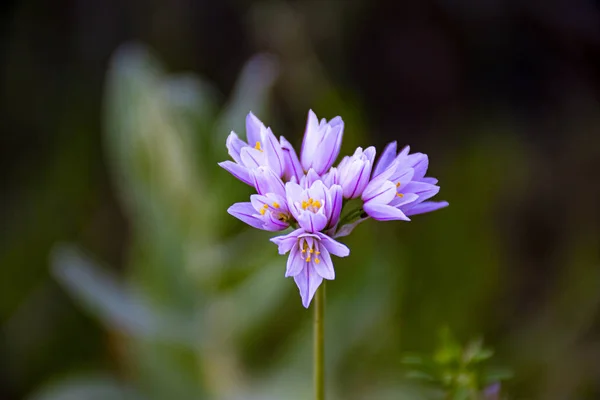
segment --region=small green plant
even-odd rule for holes
[[[463,347],[453,336],[448,328],[443,328],[440,332],[439,344],[433,356],[407,355],[402,362],[409,367],[407,377],[420,380],[439,387],[443,390],[444,398],[450,400],[495,400],[501,398],[500,387],[500,382],[508,379],[512,376],[511,372],[505,369],[495,368],[487,366],[489,360],[493,355],[493,351],[483,346],[483,341],[479,339],[473,340]]]

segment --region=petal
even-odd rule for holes
[[[263,140],[264,148],[268,164],[275,173],[279,177],[283,176],[285,165],[283,153],[279,142],[276,138],[269,127],[267,129],[263,131],[264,136]]]
[[[303,191],[302,187],[298,184],[294,182],[286,182],[285,187],[286,197],[289,209],[293,216],[297,219],[300,215],[301,211],[295,204],[301,202],[303,195]]]
[[[249,225],[255,228],[263,230],[269,230],[264,228],[264,222],[256,216],[258,215],[255,210],[251,203],[247,202],[242,203],[236,203],[229,207],[227,211],[229,214],[235,217]]]
[[[240,154],[243,165],[248,168],[253,169],[257,168],[261,166],[266,166],[266,162],[264,152],[249,146],[242,148]]]
[[[288,181],[294,176],[298,181],[303,175],[303,170],[295,150],[291,144],[282,136],[280,139],[284,160],[285,165],[284,170],[284,176]]]
[[[391,202],[396,196],[397,192],[397,187],[392,181],[386,180],[377,188],[369,191],[368,196],[367,195],[367,190],[365,190],[362,197],[365,203],[370,203],[387,204]]]
[[[246,116],[246,134],[248,143],[252,148],[257,144],[255,143],[260,143],[261,139],[261,131],[264,127],[264,124],[251,112]]]
[[[371,217],[376,220],[382,221],[395,220],[402,220],[409,221],[410,219],[400,210],[392,206],[378,203],[365,203],[363,208],[366,213]]]
[[[291,250],[287,263],[285,277],[295,276],[302,272],[302,269],[306,266],[307,262],[301,257],[301,253],[297,241],[296,241]]]
[[[421,154],[417,162],[413,164],[414,174],[413,180],[418,180],[422,179],[425,175],[427,171],[429,164],[428,156],[425,154]]]
[[[269,240],[274,243],[278,246],[279,254],[284,254],[291,250],[298,241],[298,236],[305,232],[301,229],[298,229],[286,235],[274,237]]]
[[[320,175],[316,173],[316,172],[312,167],[307,173],[304,182],[304,188],[308,188],[312,186],[314,182],[318,181],[322,180],[321,179]]]
[[[218,165],[229,172],[235,177],[241,181],[249,185],[254,186],[253,180],[251,177],[250,173],[247,168],[241,165],[235,163],[231,161],[223,161],[225,162],[218,163]]]
[[[435,211],[442,208],[446,207],[450,204],[446,201],[442,201],[436,202],[431,201],[427,201],[416,205],[412,207],[406,211],[406,215],[410,216]]]
[[[400,197],[400,196],[396,197],[393,201],[389,203],[389,205],[397,208],[401,208],[401,211],[405,212],[403,211],[408,207],[413,205],[410,203],[415,203],[415,204],[420,202],[420,198],[419,195],[412,193],[408,193]]]
[[[326,279],[331,280],[335,279],[335,273],[333,263],[330,254],[324,246],[320,246],[320,254],[314,256],[315,259],[311,262],[315,270],[322,278]],[[316,259],[320,260],[317,264]]]
[[[397,142],[393,141],[386,146],[379,159],[376,165],[373,173],[373,177],[377,176],[387,168],[393,161],[396,156],[397,146]]]
[[[242,163],[240,153],[243,147],[248,147],[248,144],[241,140],[239,138],[236,133],[232,131],[228,137],[226,142],[226,146],[228,150],[228,154],[234,159],[236,163]]]
[[[330,253],[339,257],[345,257],[349,255],[350,251],[347,246],[335,240],[324,234],[319,232],[315,234],[319,237],[321,242],[320,245],[326,249]]]
[[[327,189],[325,185],[321,180],[318,180],[313,182],[307,191],[308,196],[313,199],[321,201],[325,201],[327,196]]]
[[[301,227],[307,232],[311,233],[315,233],[320,231],[324,229],[328,222],[327,218],[323,212],[314,213],[310,211],[302,211],[296,219],[300,227]]]
[[[313,111],[309,110],[308,114],[306,127],[302,145],[301,150],[301,163],[304,170],[309,170],[312,164],[313,160],[314,153],[319,142],[320,142],[319,131],[319,125],[317,117]]]
[[[339,175],[338,168],[334,167],[332,167],[322,178],[322,180],[327,187],[331,187],[333,185],[338,185],[339,183]]]
[[[327,226],[330,227],[334,227],[338,223],[341,213],[342,206],[343,202],[342,189],[340,185],[332,185],[329,190],[330,201],[325,204],[325,212],[329,222]]]
[[[268,193],[272,193],[281,196],[285,196],[285,188],[284,184],[278,176],[268,167],[262,166],[254,170],[252,174],[255,187],[258,193],[264,195]]]
[[[426,200],[434,196],[439,192],[440,188],[439,186],[426,183],[425,182],[411,181],[406,186],[402,191],[404,193],[416,193],[419,197],[420,201]]]
[[[376,149],[374,146],[370,146],[364,151],[364,155],[366,159],[370,161],[371,165],[375,164],[374,163],[375,158],[376,154]]]
[[[425,177],[419,180],[422,182],[423,182],[435,185],[436,184],[438,183],[438,179],[430,177]]]
[[[307,264],[300,274],[293,277],[297,285],[302,299],[302,303],[305,308],[308,308],[313,297],[317,289],[320,285],[324,279],[319,275],[318,275],[310,263]]]
[[[333,164],[339,155],[344,126],[342,121],[342,123],[333,127],[329,127],[326,132],[323,140],[315,150],[315,154],[312,162],[312,166],[316,171],[320,175],[324,174]]]

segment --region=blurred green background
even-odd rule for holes
[[[600,393],[600,7],[599,1],[516,2],[505,0],[430,0],[419,2],[376,2],[367,0],[245,1],[22,0],[3,3],[0,165],[0,216],[0,398],[41,400],[110,399],[309,399],[312,393],[311,312],[303,309],[293,280],[283,278],[286,260],[268,240],[271,235],[253,230],[225,213],[228,206],[247,198],[251,191],[215,164],[226,159],[225,138],[232,129],[244,135],[244,117],[249,110],[296,145],[300,144],[308,108],[328,119],[340,114],[346,123],[343,155],[374,143],[380,151],[391,139],[430,155],[430,175],[440,179],[440,198],[450,202],[450,208],[413,218],[413,222],[365,223],[343,241],[351,248],[351,257],[334,260],[338,277],[327,286],[327,380],[330,399],[406,399],[441,398],[438,392],[407,377],[406,353],[434,354],[441,328],[447,326],[461,343],[480,336],[496,352],[489,363],[512,370],[513,377],[502,385],[503,396],[512,399],[599,399]]]

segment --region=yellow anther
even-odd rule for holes
[[[313,204],[313,201],[315,201],[311,198],[308,199],[308,203],[309,205]]]
[[[400,193],[398,193],[395,195],[401,198],[405,197],[404,196],[404,194]]]
[[[322,253],[320,251],[316,251],[315,253],[316,255],[320,255]]]
[[[280,208],[280,207],[279,203],[275,202],[272,203],[274,204],[272,204],[275,209]]]
[[[320,208],[321,206],[321,205],[320,201],[316,200],[318,201],[314,201],[313,206],[317,208]]]
[[[306,259],[306,262],[310,262],[311,261],[311,257],[309,255]]]
[[[401,182],[397,182],[396,185],[396,187],[400,187],[401,186]]]
[[[310,254],[314,253],[314,249],[311,248],[309,251],[309,253],[312,253]]]
[[[266,211],[264,208],[260,210],[260,214],[263,215],[265,215]]]
[[[264,204],[263,207],[264,209],[268,209],[268,205],[266,204]]]
[[[254,148],[262,152],[263,151],[261,147],[261,145],[259,141],[257,141]]]
[[[320,262],[319,258],[316,258],[315,256],[315,260],[314,260],[316,264],[320,263]]]
[[[306,253],[306,249],[302,249],[301,251],[302,253]]]
[[[302,203],[302,207],[305,211],[306,210],[309,204],[305,201],[303,199]]]

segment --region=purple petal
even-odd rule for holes
[[[340,217],[343,201],[342,190],[341,186],[337,185],[332,185],[329,190],[329,195],[330,199],[325,205],[325,212],[327,217],[329,221],[327,227],[334,227],[338,222]]]
[[[280,137],[280,141],[284,158],[285,167],[284,168],[284,177],[289,181],[293,176],[299,181],[303,174],[302,166],[294,149],[292,145],[283,137]]]
[[[285,185],[285,189],[288,206],[291,212],[295,219],[298,218],[302,210],[297,208],[296,203],[301,201],[303,193],[302,187],[298,184],[294,182],[287,182]]]
[[[397,142],[393,141],[386,146],[379,159],[376,165],[373,173],[373,177],[375,177],[381,173],[388,168],[393,161],[396,156],[397,146]]]
[[[332,167],[322,178],[323,183],[328,187],[330,187],[333,185],[338,185],[339,183],[339,177],[338,168],[334,167]]]
[[[335,240],[324,234],[319,232],[315,234],[317,235],[321,241],[321,246],[325,248],[328,252],[339,257],[345,257],[349,255],[350,251],[347,246]]]
[[[253,180],[248,169],[242,166],[231,161],[223,161],[225,162],[218,163],[218,165],[229,172],[235,177],[241,181],[251,186],[254,186]]]
[[[255,143],[260,143],[261,139],[261,131],[264,127],[264,125],[251,111],[246,118],[246,135],[248,140],[248,144],[253,147],[257,144]]]
[[[367,189],[363,194],[363,200],[365,203],[369,203],[388,204],[395,198],[397,193],[397,187],[393,182],[385,180],[378,188],[374,188],[367,193]]]
[[[265,165],[264,153],[252,147],[243,147],[240,153],[241,158],[242,162],[247,168],[254,169]]]
[[[279,254],[284,254],[291,250],[298,241],[298,236],[304,233],[303,229],[298,229],[286,235],[274,237],[269,240],[277,245],[278,245]]]
[[[234,160],[238,164],[242,162],[240,154],[242,148],[249,146],[244,141],[240,140],[236,133],[232,131],[228,137],[226,142],[226,146],[228,150],[228,153]]]
[[[423,182],[435,185],[438,183],[438,179],[430,177],[425,177],[419,180],[422,182]]]
[[[413,166],[414,172],[415,170],[413,179],[416,180],[421,180],[425,175],[427,171],[429,163],[428,157],[426,154],[422,154],[418,159],[418,160]]]
[[[370,161],[371,165],[373,165],[376,154],[376,150],[374,146],[370,146],[364,151],[364,155],[366,158],[366,159]]]
[[[301,256],[301,252],[299,248],[297,241],[293,246],[289,255],[287,263],[285,277],[295,276],[301,273],[303,269],[307,263]]]
[[[304,170],[309,170],[312,164],[314,153],[319,142],[319,125],[318,120],[315,114],[312,110],[309,110],[308,114],[306,127],[301,150],[301,163]]]
[[[311,262],[315,270],[322,278],[326,279],[331,280],[335,279],[335,273],[333,263],[331,257],[329,253],[324,246],[320,246],[320,254],[314,256],[315,260]],[[317,264],[316,259],[320,260]]]
[[[403,212],[396,208],[389,205],[382,204],[378,203],[365,203],[363,208],[366,213],[371,217],[376,220],[382,221],[397,220],[403,220],[408,221],[410,220]]]
[[[412,203],[418,200],[420,200],[420,196],[416,194],[412,193],[407,193],[400,197],[397,197],[391,202],[388,204],[394,207],[399,208],[402,206],[410,205],[410,203]],[[404,212],[404,209],[401,210]]]
[[[283,176],[285,166],[283,153],[279,142],[276,138],[269,127],[264,133],[264,151],[266,155],[268,163],[271,168],[275,173],[279,177]]]
[[[251,203],[247,202],[242,203],[236,203],[228,208],[227,212],[231,215],[251,226],[258,229],[265,230],[263,221],[257,217],[257,213]]]
[[[442,208],[446,207],[450,204],[446,201],[442,201],[436,202],[431,201],[427,201],[416,205],[412,207],[406,211],[406,215],[410,216],[435,211]]]
[[[308,308],[313,297],[317,289],[320,285],[324,279],[319,275],[318,275],[310,263],[307,264],[300,274],[293,277],[299,289],[300,295],[302,299],[302,303],[305,308]]]
[[[312,166],[316,171],[320,175],[324,174],[333,164],[338,157],[341,145],[341,141],[344,126],[342,121],[342,123],[332,128],[329,128],[326,133],[324,139],[315,151],[315,154],[313,159]]]
[[[314,183],[321,180],[321,178],[312,167],[311,169],[309,169],[305,177],[304,182],[304,187],[307,188],[311,187]]]
[[[255,169],[252,174],[254,182],[255,187],[258,193],[262,195],[266,195],[268,193],[272,193],[281,196],[285,196],[285,188],[284,184],[278,176],[268,167],[263,166]]]
[[[324,229],[328,221],[326,216],[321,212],[314,213],[310,211],[304,211],[296,218],[300,227],[301,227],[307,232],[311,233],[315,233],[320,231]]]

